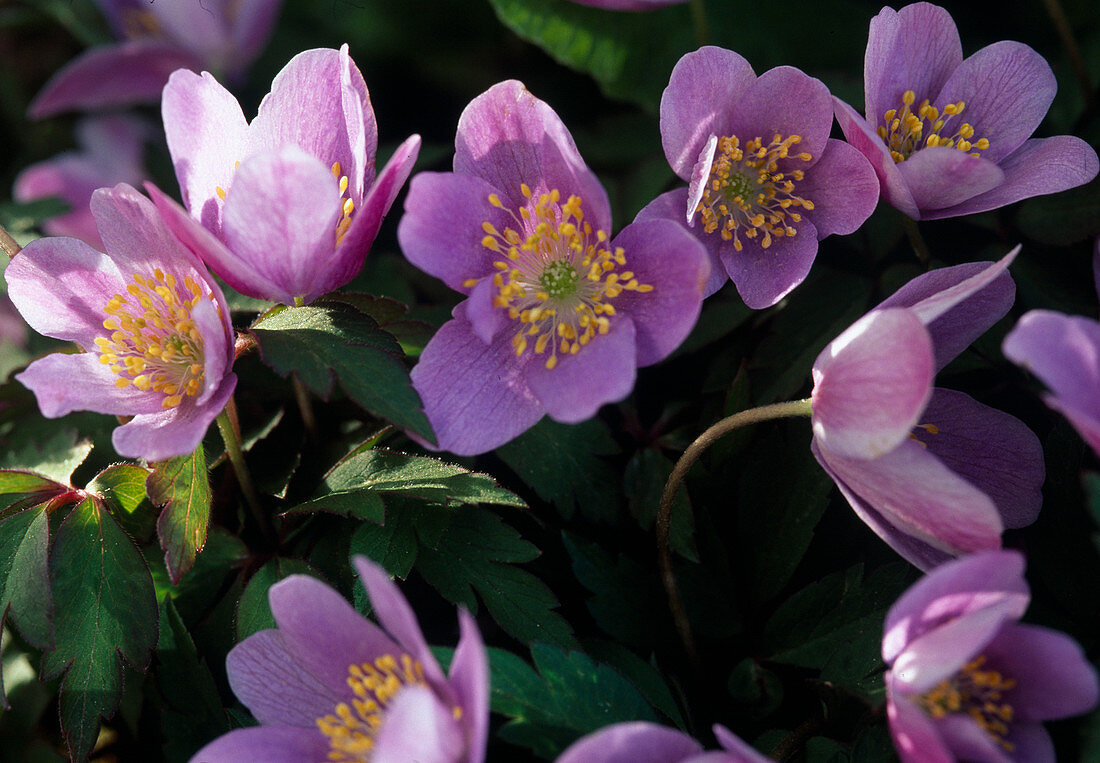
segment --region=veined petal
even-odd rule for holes
[[[463,609],[459,609],[460,638],[451,665],[449,679],[452,688],[463,711],[460,721],[466,730],[467,746],[466,760],[470,763],[477,763],[485,759],[489,731],[490,687],[488,658],[482,638],[474,618]]]
[[[223,378],[216,390],[200,404],[187,397],[179,406],[155,413],[137,415],[129,422],[115,429],[111,439],[118,454],[131,458],[142,458],[148,461],[162,461],[177,456],[190,454],[199,445],[211,424],[229,401],[236,386],[237,377],[232,372]]]
[[[636,362],[639,367],[650,365],[664,359],[686,338],[698,319],[705,286],[709,277],[710,261],[703,246],[681,226],[670,221],[651,220],[632,223],[622,230],[610,246],[625,249],[628,265],[640,283],[655,285],[651,292],[622,291],[613,302],[616,312],[629,315],[636,332]]]
[[[1009,605],[1005,611],[1013,618],[1021,618],[1030,601],[1029,589],[1024,577],[1024,557],[1017,551],[999,550],[978,553],[944,563],[909,588],[891,607],[885,620],[882,653],[884,661],[891,665],[910,644],[928,632],[956,619],[986,607]]]
[[[193,217],[216,235],[221,235],[222,200],[215,190],[231,188],[236,163],[248,155],[247,138],[248,125],[236,99],[209,73],[198,75],[189,71],[177,71],[172,75],[164,89],[162,101],[162,116],[168,145],[185,206]]]
[[[835,234],[850,234],[857,230],[876,208],[880,192],[880,185],[873,167],[865,156],[850,144],[830,138],[825,150],[797,187],[799,195],[814,202],[814,210],[801,213],[813,223],[819,239]]]
[[[682,187],[658,196],[639,212],[634,222],[652,220],[667,220],[682,226],[688,195],[688,189]],[[703,245],[710,264],[708,279],[704,287],[703,296],[707,297],[716,292],[729,281],[725,266],[719,256],[720,244],[724,244],[719,237],[708,235],[699,227],[686,229]]]
[[[544,409],[527,384],[523,371],[529,357],[516,357],[510,335],[502,331],[489,346],[475,334],[460,303],[455,319],[444,324],[426,346],[411,374],[413,384],[424,403],[424,410],[436,435],[439,449],[462,455],[472,455],[489,451],[510,440],[535,424],[543,415]]]
[[[882,199],[912,219],[921,219],[922,214],[897,165],[894,161],[885,143],[872,126],[866,121],[848,104],[834,97],[834,114],[846,140],[870,162],[879,180]]]
[[[42,119],[65,111],[105,109],[156,101],[172,73],[178,70],[196,70],[202,68],[201,60],[188,50],[160,40],[136,40],[91,48],[57,71],[38,94],[28,109],[30,119]]]
[[[228,247],[253,268],[263,273],[279,290],[264,297],[287,304],[294,304],[296,297],[310,302],[328,290],[327,273],[336,245],[336,227],[341,215],[340,193],[336,180],[326,166],[311,155],[292,144],[278,151],[254,155],[239,167],[225,201],[224,214],[224,235]]]
[[[521,193],[520,185],[525,182],[536,196],[557,189],[565,200],[571,195],[579,196],[583,202],[586,217],[595,229],[611,230],[610,206],[605,190],[582,159],[568,130],[551,107],[530,93],[520,81],[508,80],[495,85],[471,101],[460,117],[456,137],[455,172],[479,177],[498,190],[505,207],[515,209],[527,206],[528,202]]]
[[[720,134],[733,134],[744,140],[760,137],[767,143],[776,133],[785,136],[798,135],[802,139],[792,148],[795,153],[808,152],[812,158],[809,162],[798,161],[792,168],[803,169],[810,173],[824,151],[833,122],[833,110],[831,96],[826,85],[792,66],[780,66],[762,73],[742,92],[735,108],[731,110],[733,132]],[[792,159],[779,161],[781,167]]]
[[[304,761],[325,760],[330,749],[329,740],[315,729],[309,730],[295,727],[277,726],[262,726],[237,729],[219,737],[198,751],[191,760],[206,763],[238,763],[245,760],[261,760],[271,763],[300,763]]]
[[[152,414],[162,411],[161,396],[140,391],[131,385],[119,390],[115,383],[119,377],[100,361],[95,351],[77,354],[53,353],[33,362],[14,378],[34,393],[41,413],[48,418],[56,418],[78,410],[85,410],[112,415]]]
[[[676,729],[641,721],[614,724],[589,734],[574,743],[557,759],[557,763],[667,763],[671,761],[678,761],[703,751],[702,745],[690,736]]]
[[[919,320],[907,310],[877,309],[867,314],[829,344],[818,357],[813,368],[813,429],[815,439],[822,449],[838,455],[865,459],[878,457],[890,452],[909,437],[931,395],[934,372],[931,338]]]
[[[941,550],[955,555],[1000,547],[1003,524],[995,506],[990,498],[953,472],[916,442],[907,439],[891,452],[874,459],[861,459],[842,456],[823,447],[819,448],[821,456],[849,488],[900,530]]]
[[[953,206],[992,189],[1004,182],[1004,173],[996,164],[982,157],[974,157],[957,149],[938,146],[918,150],[903,162],[896,165],[918,208],[922,210],[932,210]]]
[[[797,235],[774,239],[766,250],[758,242],[760,238],[743,240],[743,251],[737,251],[731,242],[721,241],[720,236],[709,236],[711,240],[716,240],[720,259],[746,305],[754,309],[762,309],[774,305],[795,288],[805,279],[816,257],[819,236],[811,220],[804,218],[797,225]]]
[[[705,46],[682,56],[671,72],[669,84],[663,92],[660,109],[660,127],[665,154],[674,172],[683,180],[690,180],[693,167],[710,135],[729,135],[733,123],[732,115],[744,92],[757,77],[745,58],[735,52],[714,46]]]
[[[934,100],[950,76],[963,61],[961,43],[956,26],[949,12],[938,6],[923,2],[907,5],[896,12],[887,6],[871,21],[864,63],[864,71],[867,120],[876,127],[888,109],[900,108],[905,90],[914,90],[917,103],[924,99]]]
[[[447,707],[427,688],[414,686],[400,690],[382,715],[382,724],[377,730],[370,760],[382,763],[399,763],[403,761],[415,761],[419,763],[451,763],[462,760],[465,744],[459,723],[454,717],[453,708]]]
[[[704,195],[706,184],[709,180],[719,136],[712,134],[705,143],[691,172],[685,215],[685,219],[689,227],[694,227],[697,208]]]
[[[982,158],[996,162],[1012,153],[1033,133],[1047,113],[1057,89],[1057,83],[1050,67],[1042,56],[1026,45],[1012,41],[1001,41],[982,48],[962,62],[952,74],[933,104],[942,110],[944,105],[961,101],[965,103],[964,111],[957,118],[973,126],[976,138],[987,138],[991,144],[981,152]]]

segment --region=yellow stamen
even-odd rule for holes
[[[965,109],[965,100],[946,104],[941,111],[930,104],[927,99],[923,100],[914,112],[911,108],[916,102],[916,93],[912,90],[906,90],[902,97],[903,107],[901,111],[890,109],[883,113],[883,123],[875,130],[886,144],[895,163],[900,163],[922,148],[948,147],[976,156],[991,145],[987,139],[972,140],[976,130],[971,124],[963,122],[951,133],[945,131]]]

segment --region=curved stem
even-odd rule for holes
[[[903,226],[912,247],[916,255],[925,269],[929,269],[931,262],[931,254],[929,249],[920,232],[917,221],[911,218],[906,215],[902,214]]]
[[[291,378],[294,395],[308,439],[316,442],[318,439],[318,433],[316,419],[311,402],[308,391],[296,373],[292,373]]]
[[[251,478],[250,473],[244,460],[236,418],[235,406],[231,398],[225,409],[217,417],[217,424],[242,493],[256,522],[268,539],[274,539],[274,533],[259,503]]]
[[[697,41],[700,46],[705,46],[709,44],[709,32],[705,9],[703,0],[691,0],[690,8],[696,37]]]
[[[1072,28],[1059,0],[1043,0],[1043,3],[1061,41],[1064,47],[1072,69],[1082,94],[1086,109],[1093,108],[1094,93],[1087,65],[1073,33]]]
[[[4,227],[0,225],[0,248],[9,258],[13,258],[21,251],[21,247]]]
[[[691,467],[708,448],[721,437],[741,427],[763,421],[787,417],[811,415],[811,399],[800,400],[763,406],[743,411],[721,420],[703,432],[685,451],[675,465],[663,491],[656,519],[656,532],[659,566],[670,609],[682,642],[692,662],[698,667],[700,664],[693,637],[672,567],[670,544],[670,531],[672,503],[679,488]]]

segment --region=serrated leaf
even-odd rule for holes
[[[69,485],[73,472],[85,460],[92,449],[92,443],[87,440],[76,440],[76,434],[69,430],[57,431],[49,438],[41,442],[33,441],[23,450],[13,450],[0,454],[0,468],[24,470],[43,476],[63,485]]]
[[[503,739],[528,748],[541,757],[553,758],[578,737],[612,723],[638,720],[656,722],[657,718],[652,708],[633,685],[612,668],[595,662],[583,653],[576,651],[566,652],[556,646],[535,643],[531,648],[535,669],[519,657],[495,648],[489,648],[491,683],[491,707],[493,711],[509,717],[511,721],[498,732]]]
[[[576,645],[570,625],[555,609],[560,603],[547,586],[532,574],[512,564],[534,560],[540,552],[534,545],[522,539],[515,529],[503,523],[496,514],[483,509],[464,507],[453,519],[436,548],[421,547],[417,567],[422,576],[448,600],[476,612],[477,602],[476,592],[499,625],[512,636],[523,642],[543,641],[571,647]]]
[[[316,498],[292,508],[288,513],[320,511],[342,514],[381,523],[385,517],[384,504],[380,496],[390,494],[419,498],[448,506],[466,504],[491,504],[525,507],[526,503],[516,495],[500,487],[492,477],[436,459],[380,449],[357,449],[342,460],[326,475]]]
[[[393,511],[382,525],[371,522],[361,523],[352,536],[350,543],[350,555],[362,554],[382,565],[390,574],[403,579],[407,577],[417,559],[418,545],[416,527],[422,517],[430,521],[430,515],[440,513],[420,510],[420,507],[408,506],[399,511]]]
[[[19,512],[0,520],[0,625],[13,625],[30,644],[42,649],[52,646],[53,630],[51,622],[52,606],[49,582],[48,558],[49,540],[49,516],[43,505]],[[0,678],[0,704],[7,706],[3,680]]]
[[[86,491],[98,496],[130,535],[142,542],[150,536],[154,527],[156,509],[148,497],[145,483],[150,476],[150,470],[131,464],[119,464],[107,468],[98,474],[86,487]]]
[[[294,372],[301,382],[325,400],[332,391],[334,373],[349,397],[368,411],[432,442],[434,436],[402,360],[403,353],[393,336],[380,328],[374,319],[345,304],[320,303],[272,313],[260,320],[251,331],[258,341],[263,360],[284,377]]]
[[[237,607],[236,632],[238,642],[258,631],[276,626],[268,600],[268,590],[276,583],[292,574],[305,574],[324,579],[308,562],[297,559],[276,557],[257,570],[249,580],[241,596]]]
[[[193,453],[155,464],[145,483],[145,487],[152,502],[163,509],[157,522],[157,529],[161,546],[165,552],[165,563],[173,583],[178,583],[183,574],[190,570],[198,553],[205,544],[210,515],[211,495],[203,448],[201,443]]]
[[[155,676],[157,685],[165,702],[161,715],[161,724],[165,737],[164,754],[170,760],[187,760],[205,744],[221,734],[230,730],[215,683],[210,671],[198,655],[195,645],[171,599],[166,599],[159,608],[161,625],[156,656]]]
[[[583,515],[596,521],[613,522],[621,504],[620,477],[608,462],[600,457],[618,454],[620,449],[608,432],[606,426],[596,419],[574,425],[562,424],[545,418],[528,431],[496,450],[497,455],[544,500],[553,503],[564,518],[570,519],[578,506]]]
[[[60,713],[62,729],[72,759],[84,760],[95,742],[101,719],[111,718],[117,708],[122,692],[122,661],[144,672],[157,639],[157,604],[151,579],[141,554],[110,514],[91,497],[76,505],[58,530],[49,566],[54,601],[54,649],[44,653],[41,665],[42,677],[47,680],[64,675],[60,691]]]

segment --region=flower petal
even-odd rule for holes
[[[173,408],[150,414],[139,415],[126,424],[115,429],[112,438],[112,444],[120,455],[132,458],[142,458],[148,461],[162,461],[177,456],[190,454],[197,448],[210,425],[228,402],[235,388],[237,379],[231,372],[223,378],[214,392],[202,403],[192,402],[194,398],[185,398],[183,403]]]
[[[358,204],[373,177],[373,164],[377,143],[377,128],[366,85],[360,72],[348,55],[348,50],[345,44],[341,49],[311,49],[298,54],[288,62],[272,81],[271,90],[261,103],[257,115],[248,128],[249,152],[276,151],[288,145],[294,145],[315,158],[328,170],[335,163],[340,163],[341,173],[349,178],[350,197]]]
[[[353,213],[350,226],[337,247],[336,256],[330,268],[330,273],[325,282],[331,284],[325,291],[344,285],[358,274],[382,224],[382,220],[388,212],[412,170],[418,155],[421,141],[419,135],[412,135],[399,146],[376,179],[359,208]]]
[[[611,247],[624,247],[627,265],[640,283],[654,286],[650,292],[623,291],[611,302],[618,313],[629,315],[636,332],[636,362],[639,367],[650,365],[664,359],[685,339],[695,324],[701,307],[704,287],[709,277],[709,259],[703,246],[680,225],[669,221],[654,220],[637,222],[625,227],[612,243]]]
[[[918,150],[904,161],[896,165],[916,204],[923,212],[953,206],[992,189],[1004,182],[1004,172],[994,163],[982,157],[974,157],[957,149],[937,146]]]
[[[709,180],[718,141],[718,136],[712,134],[706,141],[692,170],[688,190],[688,195],[685,213],[685,220],[689,227],[694,227],[697,209],[706,191],[706,184]]]
[[[856,458],[876,458],[891,451],[909,437],[931,395],[934,372],[931,338],[917,317],[908,311],[899,309],[876,309],[859,320],[828,345],[817,358],[813,367],[814,388],[812,395],[814,438],[822,449],[838,455]]]
[[[660,108],[660,127],[664,152],[673,170],[681,179],[689,180],[700,153],[710,135],[723,136],[732,134],[733,116],[743,94],[756,78],[751,66],[745,58],[735,52],[714,46],[704,46],[681,57],[671,72],[669,84],[663,92]]]
[[[387,708],[375,736],[375,745],[371,751],[371,761],[379,763],[404,763],[411,760],[420,763],[452,763],[464,759],[465,740],[451,708],[444,706],[428,688],[414,687],[402,688]]]
[[[335,249],[336,226],[341,214],[340,192],[335,178],[321,162],[295,145],[287,145],[277,152],[266,152],[252,156],[239,167],[225,201],[224,212],[224,238],[230,250],[276,286],[277,291],[262,296],[286,304],[294,304],[297,297],[309,302],[331,289],[327,271]]]
[[[1021,721],[1013,722],[1006,738],[1007,742],[1013,745],[1014,759],[1020,761],[1028,761],[1028,763],[1055,763],[1056,759],[1054,745],[1050,736],[1041,723]]]
[[[560,355],[555,369],[547,369],[544,358],[550,354],[534,356],[524,369],[524,375],[531,390],[544,410],[551,418],[564,423],[578,423],[593,417],[602,405],[624,399],[632,391],[636,374],[636,330],[628,315],[618,315],[612,319],[608,334],[598,334],[575,355],[564,356]]]
[[[174,72],[165,87],[162,100],[162,116],[168,145],[185,206],[193,217],[216,235],[221,235],[222,200],[216,192],[216,188],[229,189],[232,183],[236,164],[250,153],[247,144],[247,123],[237,100],[209,73],[197,74],[186,70]]]
[[[407,259],[421,270],[442,280],[453,289],[466,293],[471,288],[463,285],[467,279],[486,277],[496,272],[492,263],[500,257],[481,244],[486,234],[482,223],[489,222],[498,232],[517,225],[504,210],[490,205],[488,197],[500,191],[478,177],[454,173],[421,172],[412,178],[404,204],[405,212],[398,226],[398,241]]]
[[[918,707],[902,696],[891,696],[888,692],[887,711],[890,731],[895,749],[903,763],[954,763],[955,759],[944,743],[930,718]],[[891,673],[887,672],[887,686],[890,686]]]
[[[1010,623],[1003,628],[985,650],[989,663],[1006,677],[1016,680],[1016,685],[1004,698],[1014,709],[1014,718],[1039,721],[1075,716],[1092,710],[1100,699],[1097,673],[1076,641],[1064,633],[1038,626]]]
[[[990,147],[981,151],[982,158],[996,163],[1013,152],[1033,133],[1047,113],[1057,90],[1057,82],[1051,69],[1043,57],[1027,45],[1012,41],[1000,41],[983,48],[967,58],[952,74],[934,103],[942,111],[944,105],[961,101],[965,103],[964,111],[957,118],[971,125],[975,131],[975,139],[984,137],[990,141]]]
[[[746,305],[754,309],[762,309],[775,304],[801,283],[807,275],[816,257],[819,236],[811,220],[804,218],[796,226],[798,234],[774,239],[768,249],[761,248],[757,240],[742,239],[743,249],[738,253],[731,242],[722,242],[719,235],[709,237],[718,241],[720,259]]]
[[[413,385],[424,403],[424,410],[436,435],[439,449],[462,455],[472,455],[489,451],[515,437],[532,426],[542,417],[544,410],[525,380],[523,370],[528,358],[517,358],[508,332],[500,332],[491,345],[486,345],[474,332],[462,309],[456,309],[456,318],[444,324],[428,343],[411,373]]]
[[[472,763],[485,759],[489,731],[490,687],[488,656],[480,633],[473,616],[463,609],[459,609],[460,638],[451,665],[449,679],[463,713],[460,720],[466,731],[467,745],[467,759]]]
[[[234,730],[219,737],[198,751],[191,759],[197,763],[239,763],[243,761],[264,761],[268,763],[300,763],[304,761],[326,761],[330,748],[329,741],[316,728],[309,730],[295,727],[275,726],[261,726]]]
[[[498,190],[505,207],[516,210],[529,204],[521,193],[520,185],[525,182],[536,196],[557,189],[564,200],[574,194],[582,199],[585,215],[595,229],[611,230],[610,206],[605,190],[583,161],[568,130],[551,107],[528,92],[521,82],[510,80],[496,84],[470,102],[460,117],[456,137],[455,172],[479,177]]]
[[[1029,589],[1024,577],[1024,558],[1018,551],[998,550],[974,554],[942,564],[912,586],[891,606],[885,621],[882,651],[883,659],[891,665],[913,641],[951,621],[990,606],[1003,607],[1007,601],[1007,616],[1017,619],[1023,615],[1030,601]]]
[[[801,139],[792,149],[792,154],[809,153],[812,157],[809,163],[794,158],[779,161],[780,169],[811,169],[824,152],[833,121],[833,107],[830,93],[824,83],[794,67],[780,66],[762,73],[745,89],[732,112],[732,133],[713,132],[720,135],[734,134],[744,141],[760,137],[766,144],[777,134],[786,138],[797,134]]]
[[[714,724],[712,730],[721,746],[726,752],[731,753],[733,759],[726,763],[767,763],[771,760],[762,755],[736,735],[720,724]]]
[[[688,197],[688,189],[680,188],[658,196],[639,212],[635,219],[635,223],[647,220],[669,220],[681,226]],[[723,261],[719,257],[719,244],[723,243],[719,236],[713,236],[704,232],[701,226],[686,229],[702,243],[710,264],[709,275],[703,291],[703,296],[707,297],[716,292],[729,281]]]
[[[162,396],[157,393],[142,392],[131,385],[120,389],[114,384],[119,377],[99,361],[98,354],[93,352],[77,354],[53,353],[33,362],[14,378],[34,393],[41,413],[48,418],[56,418],[78,410],[83,410],[112,415],[128,415],[157,413],[163,410],[161,404]]]
[[[269,588],[271,610],[288,651],[296,657],[304,669],[318,678],[328,691],[347,698],[351,693],[346,681],[350,665],[372,662],[385,654],[399,658],[402,649],[376,626],[358,614],[342,596],[323,582],[306,575],[290,575]]]
[[[338,703],[345,701],[345,696],[331,691],[298,663],[277,629],[267,629],[253,634],[234,647],[226,657],[226,668],[230,686],[234,694],[261,724],[292,726],[316,731],[316,719],[331,714]]]
[[[202,69],[202,63],[192,52],[172,44],[157,40],[134,40],[116,44],[97,46],[89,49],[56,72],[37,95],[28,108],[29,119],[37,120],[70,110],[96,110],[156,101],[170,76],[176,70]]]
[[[905,90],[914,90],[918,104],[924,99],[934,100],[952,73],[962,62],[962,48],[956,26],[949,12],[943,8],[927,3],[917,3],[904,7],[896,12],[891,8],[885,8],[871,21],[864,61],[864,77],[867,120],[877,127],[888,109],[900,109]]]
[[[938,269],[916,277],[878,305],[876,309],[905,307],[918,316],[932,337],[936,358],[936,370],[941,369],[1006,314],[1014,301],[1016,286],[1006,271],[1020,250],[1019,245],[996,263],[979,262]]]
[[[1093,449],[1100,453],[1100,339],[1100,324],[1093,320],[1042,310],[1032,310],[1024,315],[1005,339],[1003,349],[1006,357],[1036,374],[1053,393],[1045,398],[1048,405],[1064,414]]]
[[[433,687],[445,687],[446,680],[438,663],[427,645],[415,614],[405,598],[383,567],[361,555],[355,555],[352,561],[367,592],[377,619],[390,636],[408,653],[421,664],[427,680]]]
[[[1029,525],[1037,519],[1042,503],[1041,487],[1046,476],[1041,443],[1026,425],[1015,417],[977,402],[961,392],[936,388],[921,418],[922,425],[934,425],[935,433],[928,427],[918,428],[913,435],[950,469],[989,496],[996,505],[1006,528],[1019,528]]]
[[[813,223],[819,239],[835,234],[847,235],[857,230],[876,208],[880,193],[880,185],[874,170],[867,158],[851,145],[839,140],[829,139],[825,150],[811,169],[807,170],[804,180],[796,185],[798,195],[813,202],[814,210],[801,213]]]
[[[962,713],[950,713],[943,717],[934,721],[939,734],[957,760],[970,761],[982,761],[982,763],[1009,763],[1013,760],[991,735],[970,716]]]
[[[242,0],[233,6],[234,12],[230,30],[231,38],[230,46],[234,60],[230,62],[231,66],[230,71],[231,76],[237,74],[257,57],[270,38],[282,4],[282,0]]]
[[[899,169],[882,138],[877,135],[874,128],[866,121],[848,104],[834,97],[834,114],[848,143],[858,150],[871,164],[879,181],[882,198],[904,214],[914,219],[921,219],[922,214]]]
[[[704,750],[699,742],[679,730],[643,721],[614,723],[577,740],[558,757],[557,763],[667,763],[671,761],[678,761]]]
[[[874,459],[848,458],[821,447],[820,454],[848,487],[898,529],[939,549],[955,555],[1000,547],[1003,524],[991,499],[952,471],[915,441],[905,440],[891,452]]]
[[[1084,184],[1096,177],[1100,166],[1095,149],[1077,137],[1064,135],[1041,139],[1030,139],[998,164],[1005,175],[1003,182],[991,190],[950,207],[929,211],[923,215],[924,219],[937,219],[972,214],[998,208],[1029,197],[1053,193]]]

